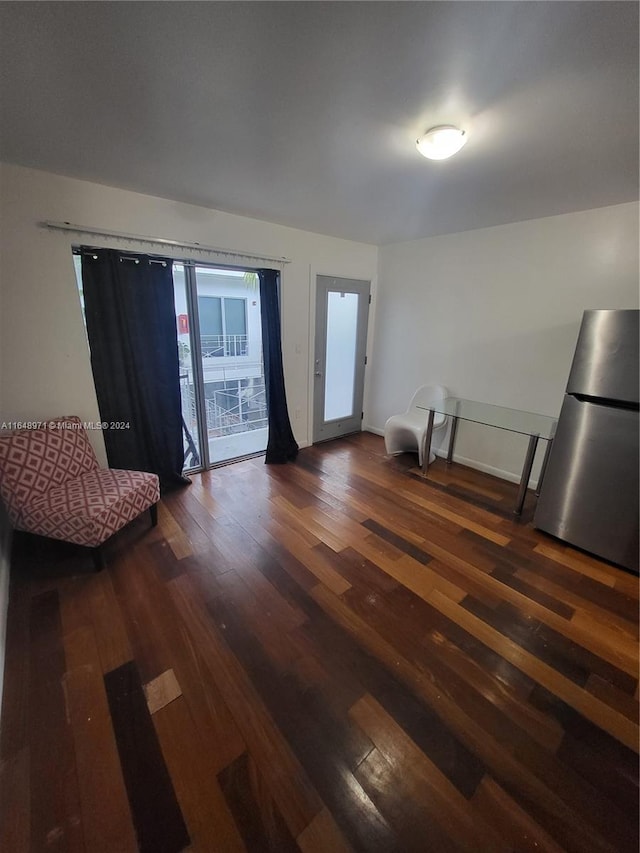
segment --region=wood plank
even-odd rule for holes
[[[216,496],[207,485],[208,481],[203,474],[199,477],[194,477],[192,483],[191,490],[193,497],[200,502],[210,516],[215,519],[223,517],[226,513],[224,495]]]
[[[30,778],[29,773],[29,754],[27,746],[0,761],[0,850],[21,853],[30,849],[30,817],[29,810],[25,806],[29,801]]]
[[[639,813],[640,805],[637,794],[640,783],[637,754],[586,719],[575,710],[538,684],[531,692],[530,701],[534,706],[554,717],[560,722],[566,733],[557,754],[564,764],[572,768],[584,779],[588,780],[593,790],[597,791],[602,799],[616,804],[615,808],[632,818],[625,828],[633,850],[638,846]]]
[[[504,635],[577,684],[584,686],[591,672],[601,675],[614,685],[631,696],[636,686],[636,680],[626,672],[612,665],[532,617],[523,613],[509,603],[502,603],[496,608],[490,608],[478,601],[472,596],[467,596],[462,606]]]
[[[489,818],[491,822],[508,841],[516,853],[539,853],[542,849],[546,853],[563,853],[563,848],[541,827],[490,777],[486,776],[476,791],[471,801],[478,810]]]
[[[105,687],[119,755],[133,820],[141,853],[179,853],[190,841],[185,824],[151,719],[146,703],[139,674],[132,661],[104,675]]]
[[[350,711],[351,716],[372,740],[395,771],[396,780],[411,778],[422,790],[419,795],[420,802],[433,821],[444,829],[444,835],[465,850],[490,849],[495,851],[508,849],[508,845],[485,821],[480,813],[469,807],[469,803],[429,760],[397,724],[371,696],[365,696],[356,703]]]
[[[80,797],[84,842],[87,850],[103,853],[137,851],[138,847],[125,787],[109,711],[98,650],[93,630],[85,627],[66,635],[64,642],[68,669],[63,680],[75,747],[75,759]]]
[[[194,476],[193,486],[168,494],[154,530],[143,517],[110,542],[108,569],[96,574],[75,547],[17,535],[13,555],[0,757],[0,846],[49,850],[132,849],[122,838],[132,818],[102,676],[134,659],[148,688],[153,716],[138,697],[155,733],[194,851],[264,849],[400,851],[457,850],[472,846],[471,829],[477,814],[498,837],[471,848],[562,849],[572,853],[635,853],[638,848],[638,759],[624,742],[638,720],[638,578],[546,537],[530,525],[531,506],[517,523],[510,516],[516,487],[476,471],[437,460],[427,480],[415,475],[412,456],[386,457],[381,437],[362,434],[301,450],[295,465],[267,466],[256,458]],[[378,746],[348,713],[368,696],[389,743]]]
[[[580,620],[573,620],[576,613],[585,615],[592,623],[601,625],[607,630],[624,633],[636,640],[638,639],[638,624],[611,612],[605,607],[600,607],[582,596],[578,588],[577,592],[562,586],[543,576],[539,575],[534,567],[525,569],[521,567],[516,570],[514,577],[522,580],[530,587],[537,589],[561,602],[565,602],[573,608],[573,612],[569,617],[576,625]],[[527,589],[527,595],[532,595]]]
[[[333,620],[319,606],[314,611],[310,606],[310,619],[301,632],[301,640],[307,639],[306,651],[319,657],[330,672],[329,692],[332,697],[341,702],[344,714],[368,690],[407,732],[436,765],[465,796],[470,796],[486,769],[483,764],[452,732],[445,721],[423,703],[397,678],[394,669],[363,651],[359,642]],[[396,641],[392,647],[397,653],[402,649]],[[348,597],[348,605],[352,605],[351,592]]]
[[[30,835],[32,850],[85,851],[79,790],[75,763],[73,733],[67,711],[62,679],[66,670],[59,607],[59,597],[56,589],[36,595],[31,601],[30,622],[35,628],[31,631],[30,658],[29,712],[31,825]]]
[[[185,562],[190,561],[198,560],[201,554],[191,555],[178,560],[166,540],[163,537],[147,546],[158,575],[163,580],[169,580],[185,571]]]
[[[225,798],[234,818],[247,850],[275,853],[295,853],[298,848],[285,823],[254,761],[248,754],[244,753],[217,776]]]
[[[355,587],[372,591],[386,593],[399,588],[398,582],[370,561],[351,548],[346,548],[340,554],[334,555],[333,559],[338,560],[340,565],[339,573]]]
[[[143,688],[149,712],[152,715],[182,695],[182,691],[174,672],[173,669],[169,669],[153,680],[143,685]]]
[[[314,533],[309,530],[304,520],[297,517],[296,513],[287,510],[286,505],[276,503],[280,499],[276,497],[273,502],[273,507],[270,507],[270,515],[273,520],[289,530],[297,536],[299,540],[302,540],[308,548],[312,548],[321,541]]]
[[[159,525],[166,540],[178,560],[193,554],[193,547],[187,536],[183,532],[163,500],[158,504],[158,513]]]
[[[632,597],[636,599],[640,598],[640,582],[638,576],[621,570],[616,572],[615,577],[614,588],[624,594]]]
[[[433,815],[432,810],[424,807],[425,802],[429,803],[429,790],[421,781],[418,774],[399,772],[398,762],[393,764],[387,760],[378,748],[374,747],[366,757],[358,766],[355,772],[356,777],[364,789],[398,834],[403,853],[422,853],[425,848],[425,840],[428,839],[429,848],[447,853],[458,853],[463,848],[458,839],[450,836]]]
[[[137,662],[146,683],[168,669],[173,669],[190,711],[203,739],[211,769],[215,773],[244,751],[245,745],[231,714],[213,680],[209,677],[202,653],[187,624],[181,619],[166,584],[160,582],[150,558],[151,552],[143,547],[132,557],[131,562],[116,566],[116,586]],[[202,575],[196,554],[181,560],[183,564],[192,563],[200,579]],[[217,579],[208,572],[209,581],[215,585]]]
[[[363,522],[362,526],[389,542],[421,564],[426,565],[434,558],[421,548],[422,542],[418,544],[409,540],[405,537],[391,530],[386,526],[379,523],[372,519],[367,519]]]
[[[513,512],[518,490],[518,485],[487,475],[483,476],[478,472],[473,473],[481,476],[483,483],[489,483],[503,495],[498,501],[480,496],[471,486],[479,481],[478,477],[471,474],[472,470],[454,462],[449,468],[450,475],[457,479],[445,487],[425,479],[420,471],[409,471],[414,487],[419,487],[421,480],[435,500],[455,512],[459,512],[484,525],[504,532],[507,536],[522,540],[528,538],[529,532],[528,525],[532,517],[532,493],[528,490],[522,515],[516,518]],[[437,459],[434,465],[447,468],[447,463],[442,459]]]
[[[385,552],[380,550],[379,541],[384,544],[384,540],[380,540],[375,534],[371,534],[363,539],[351,542],[351,548],[397,581],[420,597],[425,598],[430,593],[438,579],[438,575],[428,566],[424,566],[391,546],[397,553],[391,559]]]
[[[149,550],[144,544],[140,544],[118,559],[110,568],[110,572],[118,608],[131,644],[132,652],[143,682],[147,683],[172,667],[174,663],[172,643],[170,637],[170,622],[162,604],[162,587],[154,568]]]
[[[295,579],[296,584],[303,589],[310,589],[318,583],[318,578],[301,563],[287,548],[284,543],[278,539],[264,526],[256,522],[255,518],[242,517],[241,526],[243,531],[263,547],[290,576]]]
[[[430,606],[420,601],[413,602],[413,614],[404,604],[399,608],[391,597],[380,598],[364,595],[357,599],[351,591],[345,598],[350,607],[422,672],[427,672],[435,683],[463,708],[475,713],[478,721],[484,723],[489,731],[500,732],[505,741],[513,740],[514,725],[552,753],[558,748],[564,735],[564,730],[557,720],[549,718],[526,701],[531,683],[529,679],[518,679],[514,685],[513,678],[504,677],[509,665],[505,660],[490,652],[474,655],[462,631],[456,631],[453,623],[445,627],[446,620]],[[494,674],[489,673],[489,655],[495,657]],[[493,714],[487,707],[487,702],[494,706]],[[522,681],[528,681],[523,690],[519,685]]]
[[[283,495],[278,495],[273,499],[273,503],[280,510],[277,514],[281,522],[298,530],[301,534],[310,533],[318,542],[309,542],[312,547],[320,542],[324,542],[332,550],[338,552],[344,549],[347,544],[347,537],[340,537],[336,528],[332,531],[314,522],[315,507],[309,507],[303,510],[293,506]]]
[[[535,552],[571,569],[595,580],[602,584],[611,587],[615,586],[616,579],[614,574],[606,569],[602,564],[598,565],[592,565],[585,559],[581,559],[574,553],[568,552],[564,546],[560,546],[546,541],[537,544],[534,549]]]
[[[65,579],[60,583],[60,601],[63,632],[65,638],[78,630],[90,628],[98,648],[103,673],[112,669],[131,659],[132,655],[131,647],[108,570],[97,573]]]
[[[300,655],[289,639],[291,632],[305,621],[301,619],[292,625],[274,627],[274,617],[267,604],[234,572],[227,572],[219,583],[220,593],[207,601],[209,611],[214,601],[221,600],[226,606],[231,605],[234,611],[242,614],[242,620],[260,642],[270,658],[285,666],[292,666]]]
[[[233,571],[226,574],[234,574],[241,578],[260,603],[261,609],[269,613],[271,620],[278,623],[280,631],[288,631],[300,625],[305,619],[304,613],[296,604],[281,596],[269,581],[265,574],[265,570],[275,559],[251,537],[244,536],[241,562],[233,568]],[[219,585],[223,586],[229,580],[224,574],[219,581]],[[237,532],[242,536],[242,529]]]
[[[320,581],[339,596],[350,588],[350,584],[344,579],[326,559],[321,552],[311,547],[293,530],[287,528],[273,519],[266,528],[278,541],[285,545],[288,551]]]
[[[232,713],[246,743],[270,786],[281,813],[293,837],[297,836],[324,806],[315,791],[302,767],[292,753],[282,735],[275,725],[244,671],[230,652],[216,630],[188,578],[183,576],[169,583],[178,611],[190,625],[192,634],[202,650],[206,649],[206,664]]]
[[[170,491],[163,500],[181,532],[187,539],[193,554],[206,553],[214,540],[213,531],[217,523],[192,495],[190,489]],[[175,554],[178,559],[182,558]]]
[[[167,767],[170,773],[181,810],[187,825],[191,841],[191,849],[198,851],[216,850],[222,853],[242,853],[246,849],[208,759],[208,749],[201,737],[190,714],[184,696],[158,710],[153,717],[153,722]]]
[[[326,512],[330,513],[332,509],[338,511],[341,517],[347,516],[358,523],[368,516],[368,512],[360,510],[351,500],[352,494],[342,481],[338,486],[332,479],[319,477],[315,474],[305,469],[302,465],[296,464],[295,469],[291,469],[291,475],[299,486],[315,499],[312,505],[320,507]]]
[[[570,633],[579,642],[578,637],[594,636],[607,645],[600,647],[599,652],[592,648],[594,652],[614,665],[618,666],[633,677],[638,678],[640,663],[640,650],[636,641],[631,642],[628,633],[615,626],[608,627],[593,618],[592,614],[580,609],[576,609],[571,619],[572,628],[577,630]],[[580,643],[588,648],[587,643]],[[611,654],[607,653],[611,649]]]
[[[614,803],[624,813],[634,818],[637,834],[639,815],[638,788],[638,765],[635,754],[630,751],[625,755],[621,754],[622,750],[615,743],[603,744],[597,733],[592,737],[567,733],[558,752],[558,756],[562,762],[570,766],[584,778],[601,794],[602,798]]]
[[[559,674],[549,666],[506,638],[435,589],[429,596],[429,601],[439,610],[504,657],[532,678],[578,710],[582,714],[598,726],[611,734],[632,750],[639,751],[637,726],[601,701]]]
[[[5,657],[0,734],[0,761],[13,756],[27,748],[29,743],[29,734],[30,646],[30,607],[31,599],[28,579],[20,576],[15,568],[11,573],[9,591],[5,644]]]
[[[575,616],[570,620],[566,620],[515,589],[476,569],[473,565],[436,545],[430,544],[429,550],[444,563],[451,566],[464,576],[475,581],[488,591],[519,607],[525,612],[531,614],[550,627],[559,631],[577,643],[616,666],[633,675],[637,673],[637,649],[610,643],[609,636],[599,634],[582,627],[579,622],[575,622]]]
[[[570,620],[575,612],[575,608],[568,603],[565,595],[556,588],[545,588],[537,582],[531,584],[531,572],[527,575],[521,574],[522,570],[514,571],[514,567],[506,562],[497,562],[495,568],[491,573],[492,577],[510,587],[520,592],[528,598],[534,601],[565,619]]]
[[[413,691],[434,710],[469,748],[485,762],[493,777],[522,802],[542,825],[565,843],[572,839],[568,849],[602,851],[632,850],[626,843],[618,847],[619,837],[612,843],[607,842],[607,836],[596,830],[593,824],[601,818],[608,818],[608,813],[592,809],[580,814],[573,811],[572,806],[564,802],[567,795],[581,796],[576,778],[568,785],[562,773],[546,774],[540,779],[525,763],[515,759],[510,748],[488,734],[475,720],[474,716],[464,711],[427,677],[422,674],[389,644],[354,614],[336,597],[319,585],[312,590],[313,598],[346,629],[356,637],[361,645],[391,668]],[[620,813],[612,824],[607,821],[607,832],[612,833],[612,827],[622,824]],[[628,833],[630,823],[620,829]]]
[[[113,586],[111,572],[100,572],[95,576],[96,580],[89,586],[89,598],[91,610],[91,615],[103,673],[111,671],[131,659],[131,646]]]
[[[329,850],[333,853],[352,853],[352,848],[347,843],[335,822],[329,811],[325,808],[315,817],[296,839],[299,849],[304,853],[325,853]]]
[[[585,688],[591,693],[596,696],[608,705],[623,714],[630,720],[636,722],[640,717],[640,708],[637,695],[637,685],[633,697],[615,687],[611,683],[595,673],[591,673],[586,683]]]
[[[375,807],[358,784],[351,771],[371,749],[371,742],[349,723],[345,707],[334,699],[335,683],[332,678],[324,697],[318,695],[317,685],[299,679],[300,669],[293,670],[288,661],[270,660],[259,639],[244,622],[241,616],[222,599],[210,603],[209,608],[228,645],[255,686],[278,728],[282,731],[299,761],[303,762],[313,784],[324,802],[332,811],[343,832],[352,845],[373,851],[395,849],[395,838]],[[339,750],[327,750],[326,744],[339,744]]]
[[[530,551],[525,558],[520,558],[520,567],[528,570],[579,596],[584,602],[583,606],[587,608],[591,606],[606,610],[612,615],[625,622],[637,625],[638,607],[637,597],[627,594],[582,574],[574,569],[540,555],[533,560]]]
[[[508,537],[485,526],[469,520],[468,518],[458,512],[454,512],[431,500],[424,498],[418,500],[414,494],[411,500],[430,512],[455,523],[465,529],[470,530],[482,537],[499,545],[504,546],[508,545],[510,541]],[[399,493],[402,495],[408,495],[407,491],[401,489]]]
[[[60,615],[63,638],[78,630],[85,628],[92,628],[92,617],[89,602],[88,588],[94,580],[90,575],[80,575],[64,579],[58,586],[58,592],[60,604]]]

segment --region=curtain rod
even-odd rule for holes
[[[285,257],[268,256],[251,252],[243,252],[230,250],[204,245],[197,242],[183,242],[160,238],[98,229],[74,224],[67,222],[60,222],[46,221],[38,224],[42,227],[52,230],[64,231],[103,237],[131,240],[156,245],[239,258],[245,258],[253,260],[275,262],[281,264],[288,264],[292,261]]]

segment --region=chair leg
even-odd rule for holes
[[[98,546],[91,549],[94,566],[95,571],[99,571],[105,568],[105,563],[104,552],[101,546]]]
[[[150,511],[151,525],[152,527],[156,527],[158,522],[158,507],[157,503],[150,507]]]

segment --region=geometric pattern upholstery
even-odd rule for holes
[[[0,493],[16,529],[95,548],[160,499],[159,482],[157,475],[145,472],[100,468],[80,420],[76,416],[57,419],[44,428],[18,430],[0,435]]]
[[[21,528],[40,535],[94,547],[100,544],[159,500],[159,488],[157,476],[151,473],[113,469],[99,469],[55,487],[26,506],[23,511]]]
[[[98,462],[79,417],[70,416],[49,421],[46,427],[31,429],[21,429],[0,435],[0,493],[14,526],[18,526],[22,507],[39,494],[44,494],[53,486],[62,484],[83,474],[98,468]]]

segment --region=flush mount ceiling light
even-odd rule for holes
[[[419,152],[425,157],[434,160],[442,160],[450,157],[459,151],[467,141],[467,137],[464,131],[452,126],[438,126],[430,129],[421,137],[416,141],[416,145]]]

